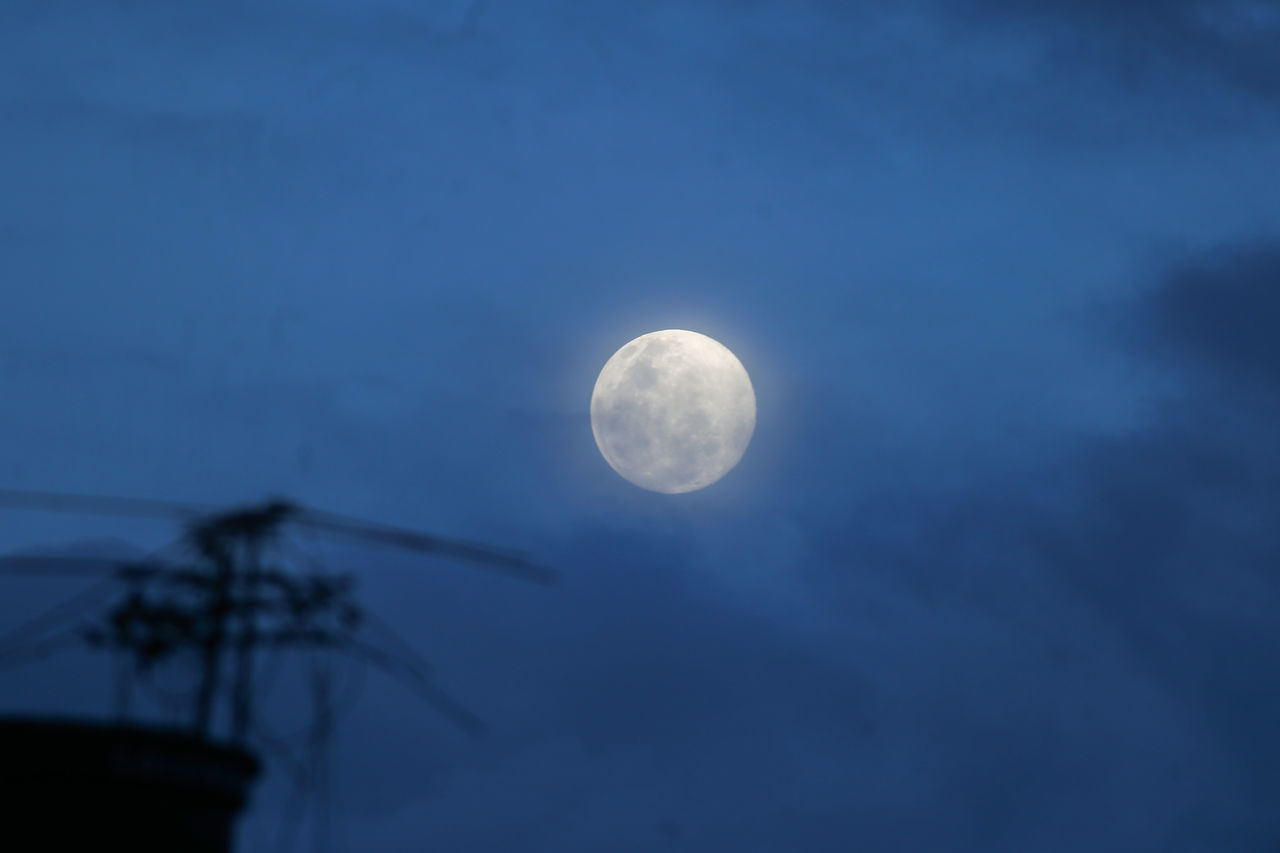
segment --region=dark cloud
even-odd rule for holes
[[[1174,368],[1199,374],[1203,381],[1215,382],[1256,394],[1273,395],[1280,384],[1280,335],[1275,334],[1280,315],[1280,245],[1271,242],[1229,247],[1187,259],[1144,296],[1147,305],[1123,327],[1131,346]]]
[[[1086,502],[1098,520],[1088,526],[1093,539],[1077,546],[1123,557],[1109,573],[1105,560],[1093,571],[1076,573],[1091,601],[1114,614],[1155,672],[1183,697],[1251,776],[1250,794],[1275,798],[1280,785],[1280,734],[1255,729],[1258,720],[1280,713],[1280,686],[1266,673],[1267,661],[1280,653],[1280,635],[1271,616],[1280,605],[1280,551],[1268,532],[1280,524],[1280,456],[1273,441],[1280,422],[1280,346],[1273,331],[1280,316],[1280,244],[1268,242],[1222,248],[1177,263],[1139,299],[1129,341],[1162,364],[1172,366],[1186,378],[1183,396],[1156,409],[1159,420],[1148,431],[1096,447],[1084,459]]]
[[[1193,833],[1224,830],[1230,849],[1263,849],[1280,837],[1280,820],[1271,804],[1280,794],[1280,735],[1259,721],[1280,715],[1280,684],[1269,671],[1280,650],[1280,634],[1273,616],[1280,604],[1280,550],[1268,532],[1280,524],[1280,456],[1275,452],[1276,393],[1280,388],[1274,322],[1280,315],[1276,282],[1280,280],[1280,254],[1273,243],[1212,251],[1172,264],[1126,308],[1124,328],[1136,334],[1126,339],[1131,351],[1176,369],[1186,382],[1180,395],[1152,407],[1148,426],[1120,437],[1086,442],[1049,470],[1057,489],[1023,485],[1049,499],[1049,509],[1031,512],[1026,501],[999,500],[989,509],[1022,545],[1016,552],[1052,573],[1108,626],[1132,655],[1135,677],[1152,680],[1191,725],[1203,762],[1171,764],[1171,780],[1216,769],[1238,799],[1202,800],[1190,811],[1186,822]]]
[[[1078,68],[1105,68],[1129,84],[1142,89],[1193,88],[1204,82],[1222,83],[1271,101],[1280,93],[1280,55],[1273,49],[1280,34],[1280,4],[1271,0],[1141,0],[1137,2],[1050,0],[945,0],[937,5],[946,13],[984,28],[1020,31],[1030,29],[1048,42],[1052,62]]]

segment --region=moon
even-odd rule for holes
[[[590,403],[591,427],[599,450],[610,466],[629,482],[651,491],[673,494],[697,490],[717,482],[741,460],[755,429],[756,397],[746,369],[730,350],[710,337],[691,331],[671,329],[646,333],[623,346],[604,365],[595,384]]]

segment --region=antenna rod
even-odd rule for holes
[[[244,566],[242,572],[242,587],[239,637],[237,641],[235,669],[232,699],[231,738],[233,742],[240,743],[247,737],[251,724],[252,714],[253,650],[258,641],[257,620],[257,606],[261,575],[261,541],[255,537],[249,537],[243,542],[242,551]]]
[[[208,612],[210,622],[202,649],[200,686],[197,694],[193,729],[196,734],[207,738],[211,728],[214,705],[221,678],[221,653],[226,638],[227,622],[232,609],[232,586],[234,578],[234,566],[232,558],[225,546],[206,531],[201,531],[207,535],[199,536],[198,543],[203,553],[214,564],[214,575]]]
[[[194,516],[208,513],[208,509],[196,505],[164,501],[122,497],[107,497],[43,491],[0,489],[0,506],[11,509],[121,515],[131,515],[143,517],[172,518],[176,516]]]

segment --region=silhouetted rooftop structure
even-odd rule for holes
[[[244,748],[215,744],[186,732],[146,727],[30,718],[0,718],[0,807],[8,851],[80,851],[116,849],[139,853],[224,853],[232,849],[234,819],[246,804],[249,788],[260,772],[260,762]]]

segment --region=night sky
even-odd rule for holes
[[[469,740],[398,683],[371,672],[342,718],[333,757],[335,831],[350,850],[464,853],[829,853],[911,851],[1242,853],[1280,850],[1280,1],[1268,0],[913,0],[892,4],[805,0],[418,0],[4,0],[0,16],[0,486],[229,504],[278,493],[330,510],[526,550],[564,575],[552,590],[390,551],[313,543],[329,565],[358,573],[361,599],[435,665],[439,684],[490,722],[489,737]],[[733,349],[751,375],[759,405],[755,437],[738,467],[706,490],[672,496],[637,489],[608,467],[593,442],[587,404],[599,368],[628,339],[664,327],[701,331]],[[0,673],[0,710],[107,715],[112,674],[102,658],[75,652]],[[0,548],[154,549],[176,534],[165,523],[7,511],[0,516]],[[273,767],[240,827],[243,850],[270,850],[289,803],[288,781]],[[77,591],[72,580],[0,578],[0,630]],[[287,729],[303,700],[286,676],[272,706]]]

